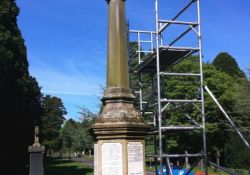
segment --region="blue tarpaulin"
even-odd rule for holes
[[[187,169],[183,168],[172,167],[171,170],[172,168],[173,175],[184,175],[189,171]],[[166,166],[163,166],[163,175],[169,175],[169,173],[167,171]],[[161,175],[160,172],[159,168],[157,171],[157,175]],[[189,175],[196,175],[192,172],[190,172]]]

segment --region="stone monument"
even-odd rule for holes
[[[188,169],[190,169],[189,158],[187,157],[185,157],[185,163],[186,169],[190,170]],[[186,156],[188,153],[188,151],[185,151]]]
[[[44,175],[43,162],[43,160],[44,146],[41,146],[39,142],[39,127],[37,126],[35,126],[35,133],[34,140],[35,140],[33,145],[31,146],[29,146],[30,160],[30,170],[29,175]]]
[[[107,87],[104,96],[102,100],[103,104],[103,109],[101,114],[93,125],[91,131],[96,141],[94,148],[94,175],[145,175],[145,142],[144,144],[145,136],[150,128],[150,127],[143,119],[139,112],[134,107],[133,103],[134,97],[129,87],[128,65],[127,28],[125,14],[125,0],[107,0],[108,6],[108,16],[109,20],[108,35],[107,75]]]

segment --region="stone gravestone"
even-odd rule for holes
[[[216,154],[216,163],[219,167],[220,165],[220,153],[217,149]],[[216,166],[215,168],[215,172],[217,172],[218,168]]]
[[[187,157],[185,157],[185,161],[186,169],[190,170],[188,169],[190,169],[189,158]],[[185,154],[188,154],[188,151],[185,151]]]
[[[30,171],[29,175],[44,175],[43,163],[43,159],[44,147],[40,145],[39,140],[39,128],[37,125],[35,128],[35,141],[33,145],[31,146],[29,146],[30,160]]]

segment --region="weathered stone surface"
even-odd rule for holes
[[[138,123],[143,122],[143,119],[139,113],[134,109],[133,104],[120,102],[115,102],[117,103],[110,103],[106,104],[101,115],[97,120],[96,122],[98,123],[111,122],[116,122],[133,123]]]
[[[149,129],[149,125],[144,122],[143,118],[139,112],[134,108],[133,103],[134,97],[129,89],[123,88],[108,88],[104,96],[103,101],[104,107],[101,115],[97,118],[95,123],[92,127],[92,131],[94,134],[96,139],[114,138],[132,138],[143,139],[147,133]]]
[[[102,100],[103,104],[103,108],[102,112],[93,125],[91,131],[96,141],[96,153],[98,155],[94,163],[98,164],[98,168],[95,168],[95,175],[128,175],[128,164],[128,150],[127,146],[129,141],[137,142],[141,144],[142,163],[138,164],[141,175],[145,175],[144,157],[145,151],[144,142],[145,136],[150,128],[150,127],[143,119],[139,112],[134,108],[133,103],[134,97],[129,87],[128,64],[127,33],[125,15],[125,0],[107,0],[109,9],[108,14],[109,18],[108,41],[107,77],[107,89]],[[113,154],[111,147],[106,147],[104,146],[111,145],[120,145],[118,155],[119,153],[119,164],[117,165],[117,161],[112,159],[108,159],[109,155]]]
[[[29,147],[30,157],[30,171],[29,175],[44,175],[43,161],[43,157],[44,147],[35,147],[31,146]]]
[[[30,154],[30,170],[29,175],[44,175],[43,162],[43,160],[44,146],[41,146],[39,142],[39,128],[40,127],[36,126],[35,127],[34,144],[31,146],[29,146],[28,150]]]

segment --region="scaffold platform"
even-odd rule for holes
[[[173,66],[189,56],[200,50],[198,48],[184,47],[159,47],[159,51],[160,65],[160,69],[163,70]],[[156,64],[157,53],[155,50],[153,53],[149,53],[146,57],[144,61],[143,61],[135,68],[135,72],[142,73],[154,73],[157,71]]]

